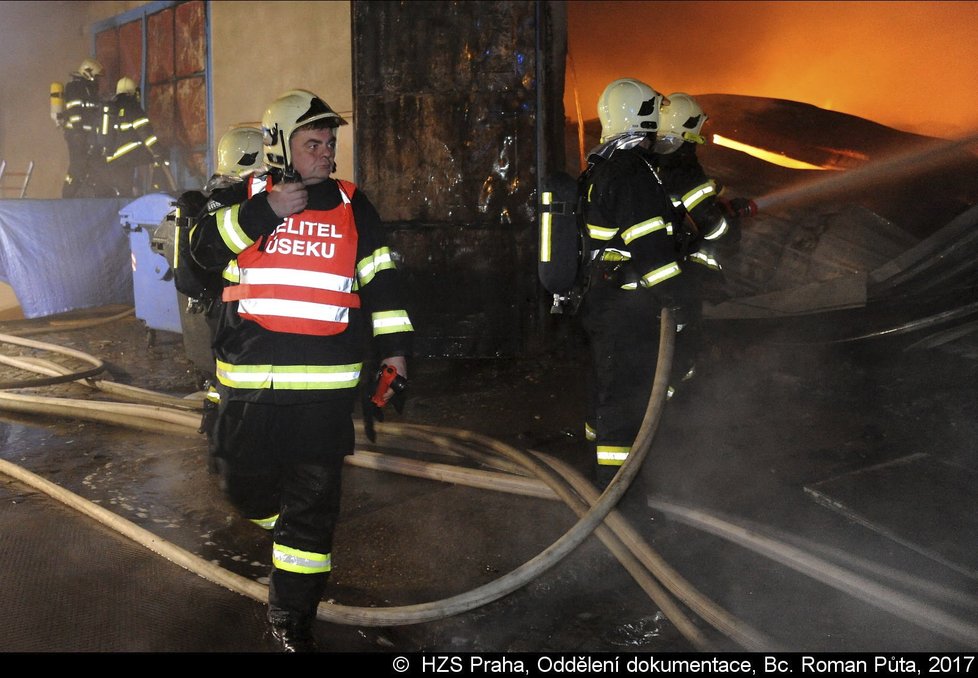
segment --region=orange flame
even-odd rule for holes
[[[834,167],[828,167],[816,165],[792,158],[785,155],[729,139],[720,135],[713,135],[712,139],[714,144],[742,152],[773,164],[794,169],[817,170],[838,169]]]

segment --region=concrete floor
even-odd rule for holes
[[[888,336],[866,341],[839,341],[873,326],[873,317],[852,313],[787,321],[707,323],[711,343],[695,378],[668,404],[642,474],[617,507],[637,535],[693,589],[780,650],[829,652],[973,650],[978,644],[978,549],[975,383],[978,347],[966,338],[933,349],[910,348],[921,336]],[[0,475],[0,557],[4,559],[0,652],[265,652],[275,649],[264,628],[262,602],[208,581],[14,479]],[[533,558],[575,524],[572,512],[559,502],[350,466],[347,471],[328,599],[347,606],[388,607],[433,602],[485,585]],[[268,536],[236,518],[206,467],[206,444],[198,435],[165,435],[72,418],[0,413],[1,457],[120,516],[194,556],[255,582],[267,575]],[[697,649],[599,540],[593,535],[560,562],[508,596],[441,620],[377,627],[318,622],[316,634],[325,652],[643,652]],[[508,444],[552,455],[585,472],[589,462],[582,436],[581,344],[570,331],[557,350],[542,359],[475,361],[416,360],[411,370],[411,394],[404,415],[388,421],[474,431]],[[193,391],[195,378],[177,334],[152,333],[131,317],[93,329],[46,332],[34,339],[79,349],[104,359],[113,380],[180,396]],[[719,651],[744,649],[682,604],[693,627]],[[57,397],[92,397],[82,386],[64,385],[35,390]],[[17,334],[34,321],[9,321],[0,333]]]

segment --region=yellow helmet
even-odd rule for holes
[[[263,132],[259,129],[254,127],[237,127],[229,130],[220,138],[217,150],[217,161],[216,174],[226,176],[242,178],[262,169]]]
[[[95,59],[91,58],[86,58],[79,67],[78,72],[79,75],[89,80],[94,80],[95,78],[103,75],[104,69],[101,63]]]
[[[284,168],[288,162],[288,144],[295,130],[309,123],[321,120],[327,120],[332,128],[349,124],[318,96],[306,90],[297,89],[288,91],[272,102],[264,112],[261,130],[264,136],[265,160],[270,167]]]
[[[135,81],[131,78],[124,76],[117,81],[116,88],[116,94],[122,94],[135,95],[137,89]]]
[[[605,89],[598,100],[598,113],[602,127],[601,144],[623,134],[656,133],[659,121],[659,111],[663,96],[643,82],[632,78],[624,78],[613,81]]]
[[[694,98],[687,94],[679,92],[666,96],[666,102],[661,106],[659,138],[673,139],[695,143],[700,144],[705,143],[705,139],[701,134],[702,128],[708,117]]]

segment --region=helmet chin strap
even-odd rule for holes
[[[281,136],[281,140],[283,164],[283,182],[300,182],[302,181],[301,177],[292,166],[289,160],[287,152],[288,143],[283,134]]]

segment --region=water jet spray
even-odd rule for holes
[[[856,169],[830,174],[802,184],[778,190],[754,200],[759,211],[764,211],[811,202],[839,192],[852,190],[911,176],[964,159],[964,150],[978,142],[978,131],[954,140],[940,140],[933,143],[917,144],[911,149],[867,164]]]

